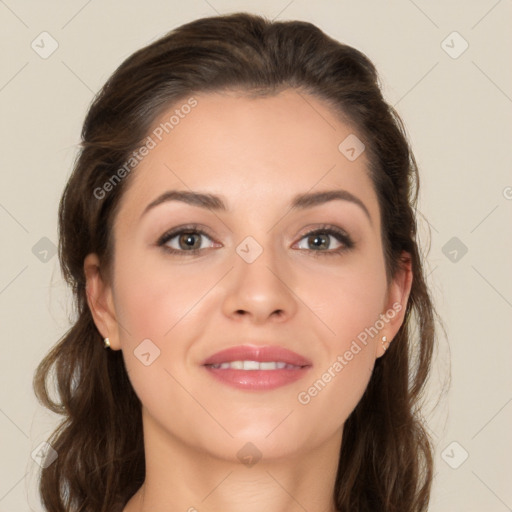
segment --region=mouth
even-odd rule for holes
[[[258,390],[271,390],[291,383],[301,379],[312,366],[311,361],[296,353],[282,347],[262,346],[252,346],[246,345],[231,348],[218,352],[204,361],[202,365],[212,377],[225,384],[240,389],[257,391]]]
[[[266,370],[289,369],[298,369],[302,367],[294,365],[281,361],[269,361],[261,362],[249,360],[243,361],[236,361],[219,363],[219,364],[206,365],[213,369],[219,369],[223,370],[227,369],[244,370],[254,371],[255,370]]]

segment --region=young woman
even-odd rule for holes
[[[60,264],[76,299],[76,322],[38,366],[34,381],[37,396],[46,407],[65,416],[63,423],[48,441],[58,457],[41,472],[40,488],[43,504],[49,512],[287,511],[416,512],[427,510],[432,476],[432,449],[418,410],[433,351],[435,313],[426,284],[416,237],[417,167],[399,116],[382,97],[374,65],[358,50],[333,40],[309,22],[272,22],[254,15],[241,13],[196,20],[180,27],[129,57],[112,75],[91,106],[83,127],[81,151],[59,206]],[[50,378],[55,378],[59,397],[53,399],[48,392]]]

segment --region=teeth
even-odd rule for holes
[[[288,369],[295,369],[300,367],[282,362],[260,362],[248,360],[244,361],[237,361],[227,362],[216,364],[209,365],[213,368],[218,369],[226,369],[249,370],[265,370]]]

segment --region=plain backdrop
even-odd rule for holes
[[[253,0],[129,1],[74,0],[65,2],[0,0],[0,235],[0,314],[1,363],[0,380],[0,512],[41,511],[36,489],[38,468],[36,450],[56,426],[59,419],[39,406],[32,392],[32,376],[36,365],[67,328],[72,312],[69,293],[62,282],[56,254],[58,201],[76,155],[82,121],[94,95],[126,56],[177,26],[200,17],[246,10],[280,20],[297,19],[313,22],[331,36],[364,52],[378,66],[386,99],[397,108],[405,123],[421,172],[420,230],[427,257],[428,280],[446,327],[446,337],[442,333],[428,398],[430,406],[426,412],[437,450],[431,512],[503,512],[512,508],[512,428],[511,330],[512,326],[512,183],[510,141],[512,118],[512,29],[512,2],[508,0],[456,1],[426,0],[374,1],[306,0],[257,1]],[[450,369],[452,379],[448,394],[440,392]]]

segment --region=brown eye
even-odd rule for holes
[[[326,227],[312,231],[303,236],[298,244],[298,248],[307,250],[313,253],[326,254],[338,254],[346,250],[351,249],[355,245],[349,235],[335,227]]]
[[[187,250],[191,249],[194,250],[199,249],[201,245],[201,235],[197,233],[191,232],[186,232],[188,233],[183,233],[174,238],[178,238],[178,245],[180,249]]]
[[[315,234],[307,236],[307,243],[310,247],[314,247],[316,249],[329,249],[331,244],[330,235],[324,234]]]
[[[157,245],[162,247],[166,251],[171,253],[184,255],[189,254],[193,254],[216,245],[215,244],[210,236],[200,229],[192,226],[187,226],[185,227],[177,228],[166,233],[158,240]]]

